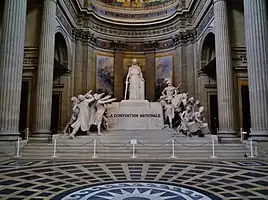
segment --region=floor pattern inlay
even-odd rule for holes
[[[90,200],[178,200],[182,199],[189,200],[214,200],[221,199],[214,195],[210,194],[208,196],[194,189],[166,184],[161,183],[141,182],[123,182],[121,183],[103,184],[101,185],[80,189],[67,195],[63,194],[58,195],[53,199],[58,200],[85,199]]]
[[[131,162],[127,161],[113,162],[98,162],[82,161],[78,162],[66,161],[37,161],[17,160],[9,159],[0,162],[0,200],[39,200],[43,199],[64,200],[78,199],[99,200],[109,199],[124,200],[149,200],[147,199],[161,200],[165,199],[170,200],[182,199],[191,200],[214,200],[218,199],[227,200],[247,200],[268,199],[268,162],[258,160],[238,161],[196,161],[148,162]],[[85,195],[80,198],[74,198],[78,195]]]

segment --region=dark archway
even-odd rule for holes
[[[69,72],[68,67],[68,54],[67,45],[64,36],[59,32],[58,31],[55,35],[55,39],[54,60],[53,81],[52,106],[51,117],[51,129],[52,133],[56,133],[61,129],[61,125],[62,107],[62,101],[64,94],[64,90],[65,84],[62,76],[67,73]]]
[[[214,33],[211,33],[211,32],[207,34],[204,40],[202,48],[201,59],[203,66],[203,67],[201,70],[211,78],[214,78],[212,79],[216,80],[216,67],[215,48],[215,37]]]
[[[200,72],[203,76],[202,81],[202,85],[203,97],[206,102],[208,120],[212,131],[212,133],[216,133],[216,129],[218,128],[218,109],[217,92],[216,71],[216,65],[215,44],[215,36],[213,32],[209,32],[205,37],[203,41],[201,52],[201,67]]]

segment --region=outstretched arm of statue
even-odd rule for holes
[[[101,100],[103,101],[108,99],[111,98],[111,95],[108,95],[100,99]]]
[[[104,100],[100,100],[102,99],[98,100],[99,105],[100,104],[103,104],[110,103],[116,100],[116,98],[111,98],[113,99]]]
[[[92,93],[92,90],[91,90],[87,92],[84,96],[85,96]]]

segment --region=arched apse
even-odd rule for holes
[[[200,50],[201,69],[202,72],[208,75],[208,76],[216,81],[216,70],[215,45],[215,36],[213,32],[208,32],[203,39],[202,43]]]
[[[66,122],[68,116],[70,92],[71,69],[70,48],[68,48],[68,38],[64,36],[61,31],[57,31],[55,35],[54,59],[53,82],[52,104],[51,125],[51,130],[54,134],[62,130],[64,125]]]
[[[69,70],[73,69],[71,68],[72,58],[72,51],[69,37],[66,32],[62,27],[63,26],[58,26],[56,27],[55,42],[55,48],[58,45],[64,46],[65,50],[64,50],[66,54],[68,63],[68,66],[66,66]],[[59,38],[59,42],[58,44],[58,40]],[[65,45],[62,45],[63,44]]]
[[[215,35],[211,32],[207,34],[204,40],[201,53],[201,61],[206,61],[208,63],[214,59],[215,57]]]
[[[217,93],[216,70],[215,40],[215,36],[212,28],[206,30],[200,42],[199,49],[200,54],[199,58],[201,62],[199,71],[199,75],[198,79],[200,87],[199,88],[199,92],[200,98],[204,103],[204,105],[206,109],[206,115],[211,129],[214,134],[214,129],[215,131],[218,126],[218,110]]]

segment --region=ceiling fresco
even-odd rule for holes
[[[176,2],[176,0],[97,0],[105,4],[107,4],[107,6],[115,7],[130,8],[147,9],[158,8],[163,6],[164,4],[165,6],[170,4]]]

